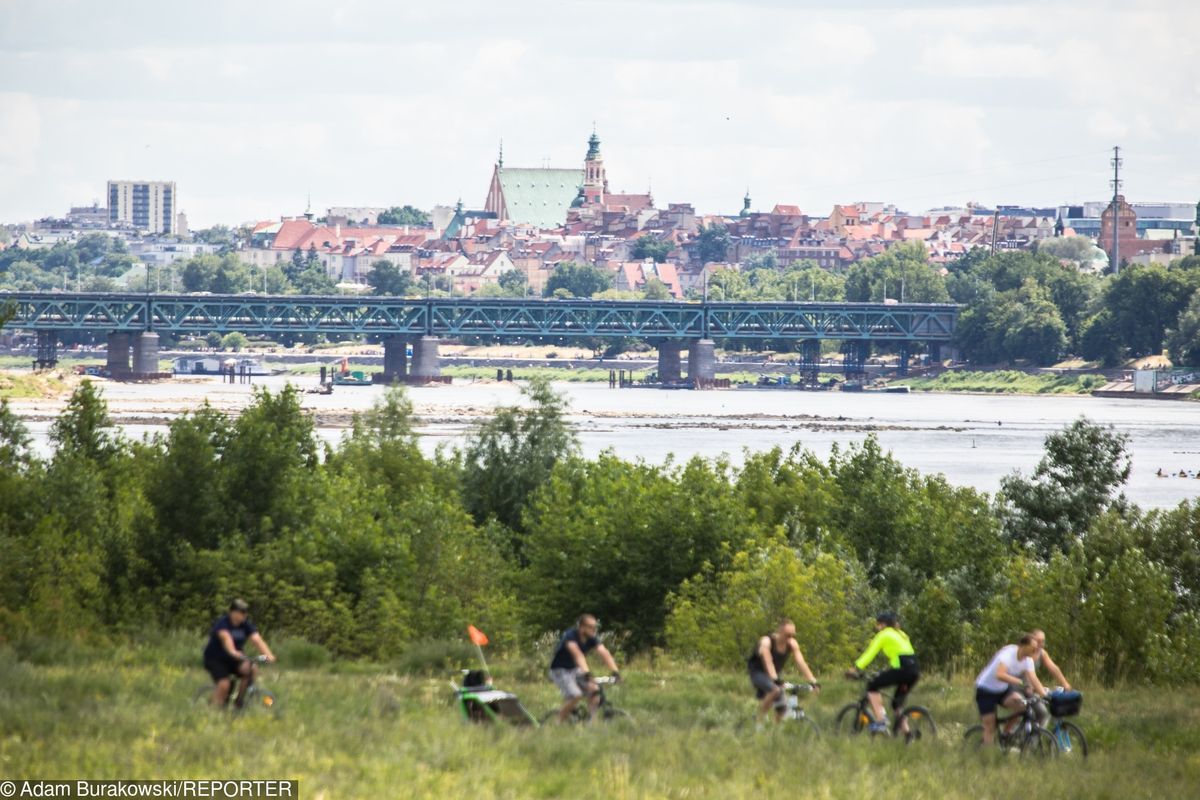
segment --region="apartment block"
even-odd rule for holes
[[[127,224],[140,231],[158,234],[176,234],[177,196],[175,182],[149,181],[108,181],[108,211],[110,224]]]

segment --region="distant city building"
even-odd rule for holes
[[[175,182],[117,181],[108,181],[108,217],[110,224],[127,224],[140,231],[155,233],[172,234],[176,232],[177,196]]]
[[[107,207],[94,203],[89,206],[72,206],[65,219],[74,226],[84,228],[106,228],[109,223],[109,213]]]
[[[373,226],[377,225],[379,215],[389,210],[385,207],[331,207],[327,210],[326,223],[331,224]]]

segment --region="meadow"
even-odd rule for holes
[[[1031,374],[1014,370],[997,370],[993,371],[946,371],[932,378],[924,377],[911,377],[892,381],[892,385],[906,385],[915,391],[1020,394],[1087,394],[1108,382],[1103,376],[1092,374]]]
[[[965,726],[974,722],[969,678],[926,677],[912,697],[933,710],[941,728],[938,740],[907,747],[896,741],[837,738],[832,732],[833,714],[856,694],[856,686],[838,678],[842,665],[815,664],[826,685],[806,706],[827,732],[816,742],[801,741],[782,730],[739,732],[738,723],[752,712],[748,684],[740,669],[719,672],[676,663],[663,656],[622,665],[626,681],[611,696],[635,716],[634,723],[531,729],[481,727],[462,722],[451,704],[445,664],[414,675],[408,665],[312,658],[312,646],[277,643],[281,664],[267,668],[262,681],[279,695],[278,711],[233,715],[193,703],[192,695],[208,679],[199,666],[200,637],[179,634],[150,644],[92,649],[52,641],[0,648],[0,778],[298,778],[303,798],[429,797],[524,798],[598,798],[901,797],[918,798],[1085,797],[1090,798],[1193,797],[1200,782],[1200,689],[1088,688],[1079,722],[1090,738],[1091,757],[1039,763],[994,752],[965,751],[959,741]],[[537,716],[553,708],[555,690],[542,676],[542,659],[529,655],[502,660],[492,666],[497,686],[516,692]]]

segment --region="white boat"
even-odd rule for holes
[[[174,374],[202,375],[217,374],[221,371],[222,359],[212,356],[182,356],[174,359],[172,363]]]

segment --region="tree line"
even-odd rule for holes
[[[629,654],[658,652],[738,669],[751,642],[783,614],[796,620],[807,655],[821,669],[839,669],[864,642],[875,610],[896,607],[928,669],[970,669],[1021,630],[1045,628],[1058,658],[1080,673],[1108,681],[1180,682],[1200,680],[1200,503],[1143,512],[1119,494],[1130,465],[1124,436],[1081,419],[1047,439],[1045,458],[1030,475],[1011,475],[994,497],[904,467],[872,437],[821,459],[801,449],[749,453],[739,467],[720,457],[654,465],[606,454],[583,458],[562,397],[535,381],[522,403],[478,424],[462,446],[425,454],[418,445],[413,409],[403,389],[393,388],[334,444],[323,443],[293,389],[261,390],[236,419],[206,406],[176,419],[160,435],[132,441],[114,430],[99,390],[82,383],[49,431],[53,452],[39,457],[20,419],[0,403],[0,641],[117,639],[146,629],[203,631],[232,595],[250,598],[258,621],[271,635],[299,636],[340,656],[386,660],[457,636],[468,622],[482,627],[503,648],[522,651],[547,631],[562,630],[583,609],[599,615],[614,644]]]

